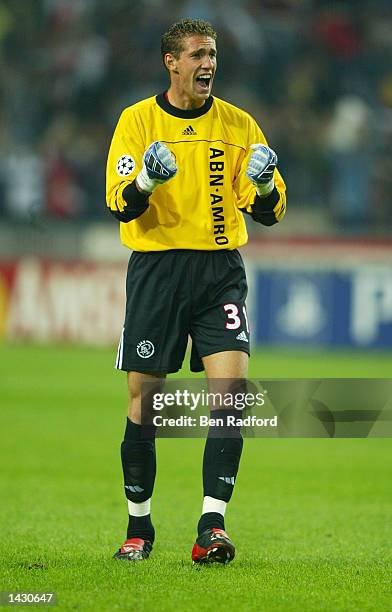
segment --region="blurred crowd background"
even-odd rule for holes
[[[106,210],[104,187],[106,158],[111,136],[122,108],[165,89],[168,80],[160,58],[160,36],[172,22],[185,17],[209,19],[218,32],[218,70],[213,93],[247,110],[256,118],[279,157],[279,166],[287,182],[291,219],[298,214],[304,223],[303,233],[312,233],[312,220],[320,214],[330,232],[340,235],[364,233],[384,236],[391,233],[392,216],[392,0],[348,0],[339,2],[318,0],[164,0],[0,0],[0,219],[23,224],[37,218],[78,221],[78,225],[94,220],[114,222]]]

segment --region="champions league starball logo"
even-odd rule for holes
[[[129,155],[122,155],[119,159],[116,166],[117,172],[120,176],[126,176],[130,175],[133,171],[135,167],[135,162],[133,158]]]

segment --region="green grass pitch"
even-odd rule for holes
[[[125,376],[112,368],[116,349],[18,346],[0,346],[0,450],[1,455],[0,506],[0,591],[57,592],[57,610],[160,610],[263,610],[268,611],[321,610],[335,611],[392,610],[392,534],[391,439],[247,439],[237,484],[226,515],[226,527],[237,547],[236,559],[229,566],[192,567],[189,559],[201,505],[201,480],[202,440],[157,440],[158,472],[153,504],[153,517],[156,529],[156,545],[149,561],[138,564],[117,563],[110,558],[123,539],[126,522],[126,505],[123,497],[119,450],[125,424],[126,394]],[[392,354],[277,351],[264,350],[252,356],[250,377],[391,377]],[[189,377],[186,368],[180,375]]]

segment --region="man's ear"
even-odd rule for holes
[[[177,61],[175,57],[171,54],[170,53],[166,53],[164,57],[164,63],[169,72],[174,72],[175,74],[179,74],[179,72],[177,68]]]

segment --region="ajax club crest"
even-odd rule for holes
[[[155,350],[155,348],[152,342],[148,340],[143,340],[138,343],[138,344],[136,348],[138,356],[144,359],[146,359],[150,357],[154,354]]]

